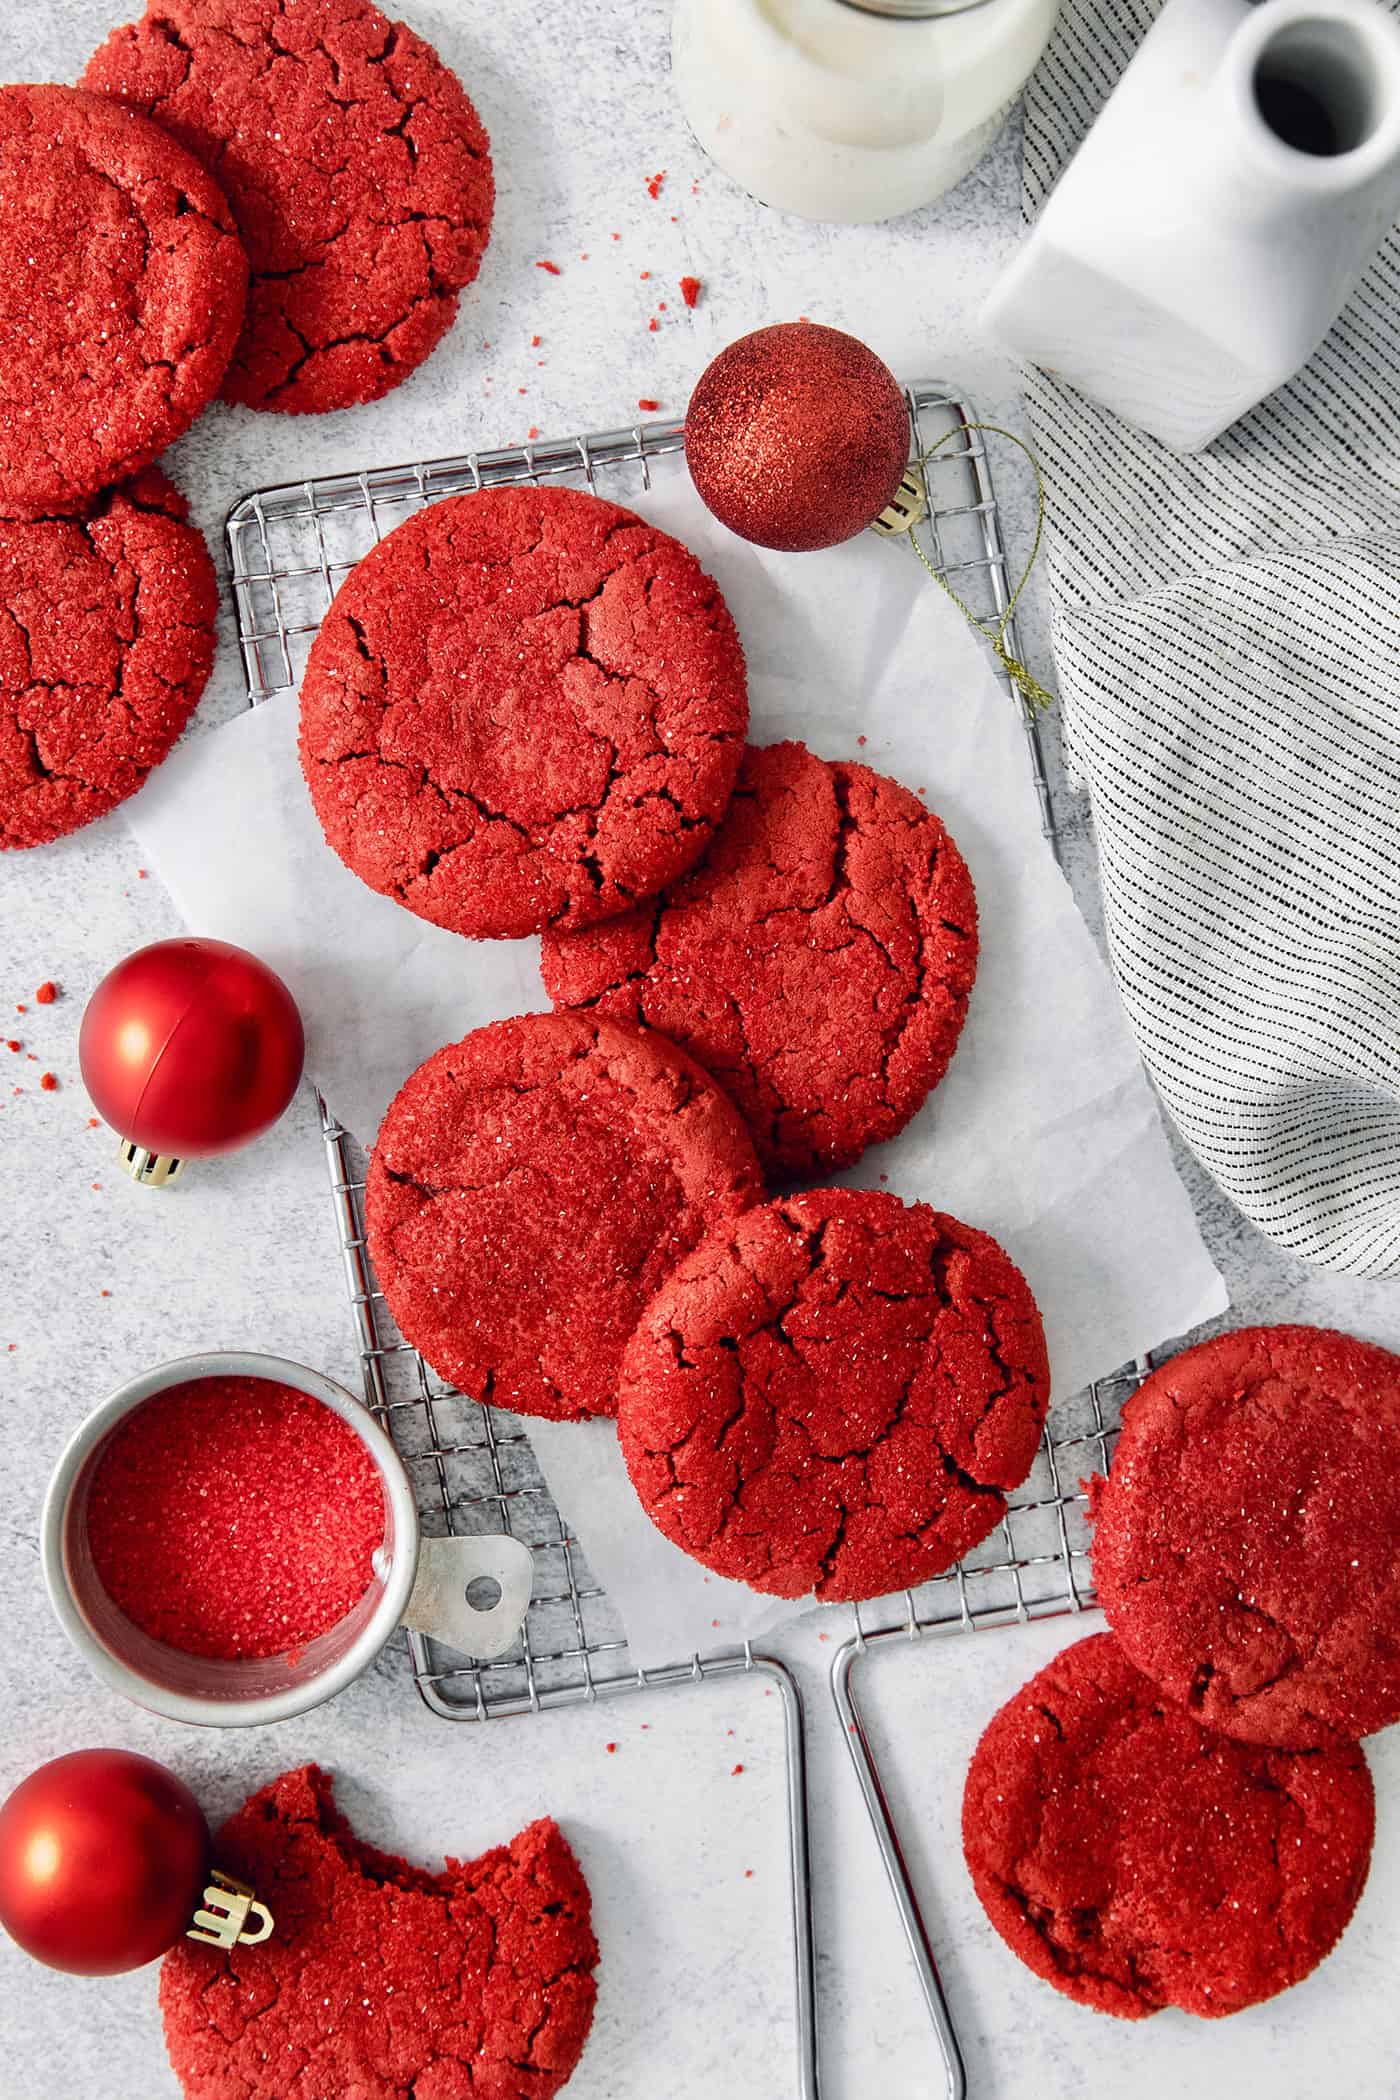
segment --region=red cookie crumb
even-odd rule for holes
[[[652,316],[648,322],[648,331],[655,332],[659,331],[660,324],[656,317]]]
[[[209,553],[179,493],[157,469],[103,495],[82,517],[0,522],[0,848],[36,847],[91,822],[134,793],[176,742],[203,691],[213,661],[217,588]],[[47,983],[34,995],[39,1004],[51,1004],[59,988]]]
[[[660,400],[648,397],[643,397],[638,400],[637,407],[644,412],[654,412],[660,409]]]
[[[1359,1738],[1400,1719],[1400,1357],[1342,1334],[1303,1326],[1250,1327],[1216,1337],[1169,1360],[1130,1398],[1109,1479],[1094,1483],[1094,1573],[1101,1602],[1129,1658],[1206,1725],[1245,1740],[1300,1748]]]
[[[17,1053],[21,1051],[23,1046],[21,1041],[14,1039],[7,1039],[7,1047],[11,1053]]]
[[[304,1393],[263,1378],[203,1377],[164,1391],[127,1416],[103,1449],[91,1492],[87,1530],[98,1577],[117,1606],[144,1632],[187,1654],[227,1658],[276,1656],[327,1631],[358,1603],[373,1579],[371,1556],[384,1538],[385,1513],[377,1469],[360,1438],[333,1411]]]
[[[615,1754],[618,1748],[618,1744],[614,1740],[605,1744],[605,1749],[608,1754]]]
[[[408,518],[344,582],[312,648],[301,692],[301,763],[328,842],[367,884],[435,923],[472,936],[523,936],[554,923],[590,924],[656,891],[699,858],[725,808],[742,751],[747,699],[742,647],[718,588],[681,544],[629,512],[580,491],[515,487],[457,496]]]
[[[1298,1754],[1247,1746],[1207,1731],[1132,1666],[1111,1634],[1098,1634],[1067,1649],[1030,1680],[995,1716],[976,1748],[962,1807],[964,1848],[975,1889],[998,1933],[1032,1971],[1078,2002],[1127,2018],[1142,2018],[1172,2004],[1201,2017],[1222,2017],[1272,1996],[1312,1972],[1344,1932],[1366,1880],[1374,1828],[1374,1790],[1362,1752],[1350,1746]]]
[[[592,2022],[597,1958],[588,1888],[576,1859],[554,1821],[543,1818],[473,1862],[450,1859],[436,1875],[363,1843],[335,1807],[330,1776],[311,1765],[284,1775],[250,1798],[219,1832],[214,1847],[220,1863],[255,1886],[277,1923],[265,1944],[222,1951],[181,1939],[162,1964],[159,1993],[167,2048],[186,2100],[385,2100],[551,2100],[578,2064]]]
[[[533,334],[530,339],[530,347],[539,347],[543,338],[538,334]]]
[[[687,275],[679,279],[679,285],[686,307],[692,309],[697,306],[703,287],[703,282],[696,277]]]
[[[995,1241],[947,1216],[882,1192],[818,1190],[770,1202],[709,1237],[675,1267],[650,1302],[624,1354],[619,1383],[618,1442],[641,1502],[662,1533],[712,1571],[773,1595],[849,1601],[919,1584],[951,1565],[992,1530],[1033,1462],[1048,1402],[1049,1374],[1040,1319],[1025,1280]]]
[[[903,786],[854,762],[825,762],[794,742],[747,751],[727,816],[705,860],[661,899],[596,929],[547,933],[541,958],[546,987],[556,1006],[578,1006],[644,1021],[681,1042],[737,1101],[767,1171],[790,1178],[851,1164],[867,1145],[893,1136],[910,1120],[948,1067],[963,1024],[977,964],[977,907],[968,870],[946,829]]]
[[[658,198],[665,181],[665,171],[661,170],[649,177],[646,182],[646,188],[649,196],[654,200]]]
[[[53,1004],[59,995],[59,987],[51,981],[46,981],[38,987],[34,995],[36,1001],[41,1005]]]
[[[757,1164],[736,1111],[683,1052],[649,1031],[588,1016],[545,1014],[503,1021],[476,1031],[427,1060],[407,1082],[385,1115],[367,1178],[366,1223],[370,1252],[389,1306],[403,1333],[442,1376],[482,1403],[555,1419],[615,1411],[619,1360],[643,1307],[679,1257],[762,1194]]]
[[[246,319],[222,388],[224,399],[292,413],[333,409],[380,398],[423,362],[456,318],[459,295],[479,273],[495,202],[489,143],[475,109],[455,76],[426,42],[364,0],[219,0],[149,0],[143,20],[115,31],[88,62],[83,84],[156,117],[224,186],[251,265]]]
[[[41,1087],[46,1093],[59,1090],[59,1079],[50,1071],[46,1071],[41,1075],[40,1082]]]
[[[163,129],[97,96],[57,85],[0,88],[0,504],[14,515],[79,510],[109,484],[144,467],[191,425],[220,386],[243,314],[247,265],[224,197],[199,163]]]
[[[560,267],[553,260],[542,259],[537,261],[535,267],[556,277],[562,274]]]
[[[743,1763],[736,1763],[733,1767],[730,1776],[739,1776],[743,1774],[745,1769]]]

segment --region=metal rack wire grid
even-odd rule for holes
[[[415,1482],[427,1533],[507,1531],[529,1546],[535,1561],[535,1592],[517,1648],[497,1662],[460,1657],[418,1634],[409,1636],[414,1673],[427,1704],[444,1717],[476,1720],[542,1709],[620,1689],[744,1667],[743,1650],[689,1658],[662,1672],[632,1666],[622,1626],[552,1499],[518,1419],[463,1397],[439,1379],[397,1332],[369,1266],[361,1209],[364,1163],[353,1141],[323,1108],[323,1132],[367,1399],[388,1426]],[[338,586],[363,555],[408,515],[446,496],[505,484],[565,482],[624,499],[650,484],[653,462],[682,452],[682,425],[653,422],[622,430],[268,488],[242,499],[228,519],[233,589],[249,696],[255,704],[297,687],[313,638]],[[1062,1483],[1072,1477],[1072,1430],[1060,1423],[995,1543],[903,1607],[932,1623],[971,1623],[1035,1608],[1050,1576],[1052,1593],[1080,1597],[1085,1587],[1082,1528]],[[1007,604],[1006,560],[985,448],[973,413],[942,385],[924,382],[907,391],[915,453],[940,447],[925,469],[931,513],[920,531],[931,560],[980,618],[999,619]],[[1028,748],[1047,831],[1054,826],[1039,739],[1028,718]],[[1089,1400],[1101,1456],[1112,1424],[1099,1394]]]

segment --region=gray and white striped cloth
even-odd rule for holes
[[[1202,455],[1185,460],[1037,372],[1026,382],[1036,451],[1046,477],[1055,644],[1068,747],[1092,797],[1113,965],[1148,1068],[1189,1145],[1243,1212],[1276,1242],[1323,1266],[1359,1275],[1400,1274],[1400,236],[1395,235],[1306,371]],[[1027,93],[1023,201],[1030,220],[1159,9],[1153,0],[1065,0],[1056,35]]]

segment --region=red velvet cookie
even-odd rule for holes
[[[994,1717],[977,1747],[968,1775],[963,1808],[964,1851],[978,1895],[999,1935],[1034,1973],[1079,2002],[1125,2018],[1142,2018],[1171,2005],[1203,2017],[1222,2017],[1272,1996],[1308,1975],[1336,1944],[1352,1915],[1366,1880],[1374,1830],[1374,1794],[1364,1754],[1353,1745],[1298,1753],[1241,1744],[1205,1729],[1132,1666],[1111,1634],[1098,1634],[1069,1647],[1030,1680]]]
[[[668,1276],[647,1308],[623,1358],[618,1424],[621,1448],[643,1506],[665,1536],[712,1570],[778,1596],[860,1599],[922,1583],[951,1565],[993,1529],[1033,1462],[1048,1401],[1049,1373],[1040,1318],[1023,1276],[993,1239],[929,1208],[880,1192],[818,1190],[771,1202],[712,1235]]]
[[[1130,1658],[1207,1725],[1249,1741],[1304,1747],[1358,1738],[1400,1719],[1400,1357],[1333,1331],[1278,1325],[1229,1332],[1177,1356],[1156,1371],[1129,1401],[1109,1478],[1090,1484],[1096,1525],[1092,1559],[1098,1594]]]
[[[156,470],[100,497],[84,517],[0,522],[0,848],[34,846],[82,826],[132,794],[176,741],[202,692],[212,664],[217,591],[208,551],[177,490]]]
[[[411,517],[356,567],[337,595],[312,649],[302,688],[301,757],[310,792],[330,844],[366,883],[435,923],[474,936],[524,936],[551,924],[581,924],[623,911],[679,874],[701,855],[728,801],[748,720],[744,660],[734,626],[717,588],[682,545],[630,513],[580,491],[506,488],[449,499]]]
[[[550,931],[541,957],[547,990],[557,1007],[583,1007],[645,1021],[681,1042],[724,1085],[745,1115],[765,1169],[775,1176],[798,1178],[849,1164],[868,1146],[902,1130],[946,1070],[966,1015],[977,959],[976,903],[968,870],[943,824],[907,789],[859,764],[818,760],[797,741],[747,750],[727,817],[703,863],[657,901],[597,929]]]
[[[506,1845],[434,1875],[363,1844],[335,1808],[329,1775],[309,1765],[287,1773],[250,1798],[219,1832],[214,1851],[221,1866],[251,1883],[274,1915],[275,1934],[261,1945],[224,1952],[181,1939],[163,1961],[159,1988],[167,2048],[186,2100],[426,2100],[551,2100],[578,2064],[593,2018],[597,1954],[588,1889],[574,1854],[552,1820],[537,1820]]]
[[[247,269],[227,204],[203,167],[161,128],[99,97],[56,85],[0,87],[0,509],[12,515],[78,510],[107,485],[149,463],[194,421],[219,388],[242,319]]]
[[[385,1114],[365,1191],[368,1241],[380,1282],[399,1328],[439,1373],[471,1397],[512,1411],[555,1418],[615,1413],[618,1360],[643,1308],[679,1257],[762,1195],[757,1163],[737,1112],[685,1053],[652,1032],[587,1016],[544,1014],[501,1021],[437,1052],[412,1075]]]
[[[298,412],[339,408],[382,397],[424,360],[453,323],[460,293],[477,275],[490,231],[494,189],[488,139],[459,80],[425,42],[363,0],[151,0],[141,21],[115,31],[89,61],[82,83],[157,118],[225,187],[251,264],[247,319],[224,384],[224,398],[258,407]]]

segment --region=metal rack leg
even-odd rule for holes
[[[967,2100],[967,2078],[960,2046],[899,1839],[851,1683],[853,1667],[866,1645],[859,1632],[837,1650],[831,1665],[831,1690],[846,1742],[896,1902],[942,2058],[947,2100]]]
[[[780,1692],[784,1713],[789,1831],[789,1857],[794,1936],[796,2005],[798,2036],[798,2090],[801,2100],[819,2100],[815,1980],[803,1701],[797,1683],[784,1665],[770,1656],[755,1654],[751,1658],[751,1669],[770,1677]]]

